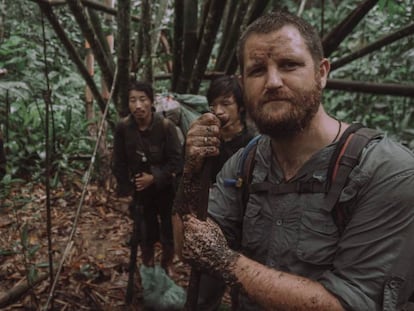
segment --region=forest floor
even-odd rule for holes
[[[51,191],[51,236],[52,252],[48,251],[46,192],[43,185],[35,185],[23,184],[11,192],[8,199],[0,202],[0,310],[43,310],[47,303],[51,286],[48,264],[50,252],[52,254],[54,269],[58,268],[64,251],[67,250],[67,255],[57,280],[54,292],[53,310],[148,310],[143,307],[142,289],[138,271],[135,277],[135,290],[133,303],[128,306],[124,303],[128,278],[128,268],[130,251],[128,244],[132,229],[132,221],[128,215],[128,202],[115,197],[113,191],[94,185],[88,186],[72,244],[68,240],[74,224],[74,219],[80,203],[83,184],[79,181],[70,183],[69,187]],[[186,289],[191,268],[175,257],[172,278],[176,284]],[[27,276],[38,280],[30,290],[26,284]],[[224,307],[229,299],[225,296]],[[141,263],[139,259],[137,263],[139,268]]]

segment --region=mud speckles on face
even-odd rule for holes
[[[316,305],[318,302],[318,297],[314,296],[312,296],[310,300],[310,301],[312,305]]]

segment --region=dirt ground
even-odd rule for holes
[[[130,306],[125,305],[125,296],[128,279],[129,250],[128,243],[132,228],[132,222],[128,215],[128,203],[115,197],[113,191],[92,185],[88,187],[82,207],[79,209],[82,187],[80,182],[74,182],[68,187],[51,191],[51,236],[52,252],[48,251],[46,192],[42,185],[23,185],[13,190],[8,200],[0,201],[0,310],[43,310],[47,304],[51,286],[51,281],[48,267],[49,257],[53,257],[54,269],[58,270],[64,251],[68,252],[57,279],[54,293],[53,310],[143,310],[142,292],[138,272],[136,275],[134,301]],[[175,258],[173,268],[172,280],[186,289],[191,268]],[[79,211],[79,216],[75,233],[71,245],[69,239],[74,223],[75,215]],[[25,285],[28,276],[38,281],[31,290]],[[50,300],[48,306],[49,311],[52,305]]]

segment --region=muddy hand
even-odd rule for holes
[[[201,180],[201,171],[205,158],[218,155],[220,142],[219,137],[219,126],[220,122],[214,114],[210,113],[206,113],[201,116],[191,124],[186,136],[185,155],[185,161],[183,173],[179,187],[176,193],[173,209],[173,214],[177,214],[181,216],[191,213],[195,213],[200,205],[200,193],[203,187]]]
[[[182,258],[197,268],[215,276],[223,278],[229,283],[232,283],[236,281],[233,275],[232,278],[232,268],[240,254],[230,249],[224,236],[221,230],[216,223],[209,219],[206,221],[199,221],[195,216],[188,215],[183,218],[184,236],[182,254]]]
[[[186,137],[185,154],[185,162],[184,171],[187,172],[196,173],[200,171],[205,158],[218,155],[220,143],[219,134],[220,121],[213,113],[205,113],[192,123]]]

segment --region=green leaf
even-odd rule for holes
[[[21,241],[22,245],[26,250],[28,246],[28,228],[27,223],[25,223],[22,228],[21,233]]]
[[[31,265],[29,268],[28,274],[28,278],[29,284],[31,284],[35,282],[37,280],[38,276],[38,271],[34,265]]]
[[[31,260],[40,248],[41,246],[38,244],[37,244],[33,246],[28,249],[28,255]]]

